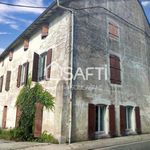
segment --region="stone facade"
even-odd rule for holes
[[[1,61],[0,68],[0,76],[4,75],[3,88],[1,93],[0,94],[0,101],[1,99],[0,108],[0,120],[2,120],[4,106],[8,107],[7,111],[7,115],[6,128],[11,128],[15,127],[16,115],[16,105],[15,107],[16,100],[20,90],[22,89],[22,85],[19,89],[17,86],[17,82],[18,66],[23,64],[28,61],[29,63],[29,75],[32,76],[33,62],[34,51],[35,53],[41,54],[49,50],[50,49],[52,49],[52,62],[56,62],[62,66],[68,66],[69,62],[70,40],[70,14],[66,12],[64,13],[63,13],[59,16],[56,15],[54,20],[49,22],[49,34],[46,38],[42,40],[41,37],[41,31],[39,30],[34,34],[30,37],[29,44],[29,49],[25,51],[24,50],[23,44],[17,45],[19,46],[14,49],[13,57],[12,61],[9,61],[9,56],[6,56],[4,60],[4,66],[2,66],[3,61],[2,63]],[[55,68],[54,64],[51,68],[51,78],[55,77],[56,80],[44,81],[44,80],[39,83],[54,96],[55,100],[55,109],[54,111],[50,111],[44,110],[43,115],[42,131],[48,131],[48,132],[53,134],[57,138],[59,139],[61,134],[61,123],[62,99],[63,85],[61,81],[62,80],[57,66]],[[5,91],[6,74],[9,69],[11,72],[10,89],[9,91]],[[2,126],[2,121],[0,121],[0,126]]]
[[[89,104],[99,105],[98,104],[106,105],[105,122],[105,136],[109,136],[109,124],[110,120],[109,115],[109,105],[115,105],[115,120],[116,136],[120,136],[120,106],[132,106],[134,110],[137,106],[140,107],[142,132],[145,133],[150,133],[150,120],[149,116],[150,98],[149,89],[150,85],[149,68],[150,63],[149,59],[150,29],[142,8],[137,0],[77,0],[62,0],[64,6],[74,8],[74,15],[75,19],[74,24],[74,46],[73,69],[74,75],[78,68],[82,68],[83,73],[86,74],[86,67],[103,67],[107,70],[102,73],[102,80],[97,80],[97,74],[92,72],[94,75],[90,76],[88,80],[84,80],[80,77],[73,81],[72,114],[72,123],[71,127],[72,131],[72,141],[88,140],[88,129],[89,125],[88,118],[88,108]],[[63,67],[67,67],[70,66],[71,24],[71,13],[58,10],[58,11],[49,18],[49,34],[47,38],[41,41],[41,34],[40,30],[31,36],[29,48],[25,53],[21,44],[16,47],[13,55],[13,59],[10,63],[8,56],[4,58],[4,66],[0,66],[0,76],[4,74],[4,82],[6,79],[6,72],[11,69],[12,73],[10,90],[6,93],[4,83],[2,93],[0,93],[1,106],[0,109],[1,114],[3,114],[3,107],[8,105],[7,120],[6,128],[14,127],[16,116],[11,114],[15,114],[16,110],[15,106],[16,98],[21,88],[16,88],[17,70],[19,65],[29,61],[29,73],[32,74],[33,56],[33,52],[40,54],[51,48],[53,49],[52,61]],[[65,87],[69,86],[69,81],[65,81],[60,77],[58,68],[52,66],[51,77],[57,77],[57,80],[53,81],[44,81],[40,82],[55,98],[55,108],[54,112],[43,111],[43,120],[42,131],[46,130],[54,135],[61,141],[67,141],[69,133],[69,93],[66,94]],[[110,80],[111,73],[110,70],[110,55],[112,54],[120,58],[121,80],[121,84],[112,84]],[[110,22],[114,23],[118,28],[118,37],[115,39],[109,37],[109,24]],[[135,114],[133,113],[131,117],[132,121],[132,129],[136,135],[136,131]],[[0,120],[2,120],[2,115],[0,115]]]

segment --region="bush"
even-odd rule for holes
[[[40,137],[35,139],[32,135],[27,138],[24,137],[24,133],[23,129],[19,128],[16,128],[8,130],[4,130],[0,128],[0,139],[10,140],[19,141],[26,141],[35,142],[50,143],[58,144],[58,140],[54,138],[55,137],[51,134],[48,134],[45,130]]]
[[[47,133],[47,131],[44,131],[41,136],[36,140],[39,142],[47,143],[51,143],[58,144],[59,143],[57,139],[55,139],[53,135]]]
[[[11,130],[10,131],[11,139],[17,141],[24,141],[25,140],[24,135],[24,131],[20,128],[15,128]]]
[[[0,129],[0,139],[11,140],[12,139],[11,135],[10,130],[4,130]]]

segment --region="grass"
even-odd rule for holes
[[[19,131],[21,130],[15,129],[11,129],[9,130],[5,129],[1,129],[0,127],[0,139],[9,140],[19,141],[23,141],[22,138],[22,132]],[[39,138],[36,138],[32,137],[27,140],[28,141],[33,142],[48,143],[58,144],[59,143],[57,139],[56,140],[52,134],[49,134],[45,131],[44,131]]]

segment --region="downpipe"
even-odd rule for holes
[[[68,11],[71,12],[71,54],[70,58],[71,56],[70,61],[71,73],[73,76],[73,58],[74,52],[73,54],[74,50],[73,52],[74,46],[74,10],[70,8],[65,7],[61,5],[60,6],[60,1],[58,0],[56,0],[57,4],[58,7]],[[73,82],[72,80],[74,79],[71,79],[70,82],[70,95],[69,110],[70,110],[69,113],[69,133],[68,137],[69,136],[68,141],[69,145],[71,143],[71,139],[72,125],[72,99],[73,91],[72,93],[73,86]]]

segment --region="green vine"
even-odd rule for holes
[[[32,138],[33,136],[34,119],[35,113],[35,103],[39,102],[39,103],[43,104],[44,107],[49,110],[53,110],[54,106],[54,98],[48,91],[44,90],[44,88],[38,83],[35,84],[34,87],[31,87],[32,82],[30,78],[29,78],[27,83],[28,84],[24,86],[20,92],[17,98],[16,105],[20,110],[21,111],[21,115],[19,121],[19,125],[18,129],[20,134],[21,132],[21,136],[22,140],[27,140],[28,138]]]

